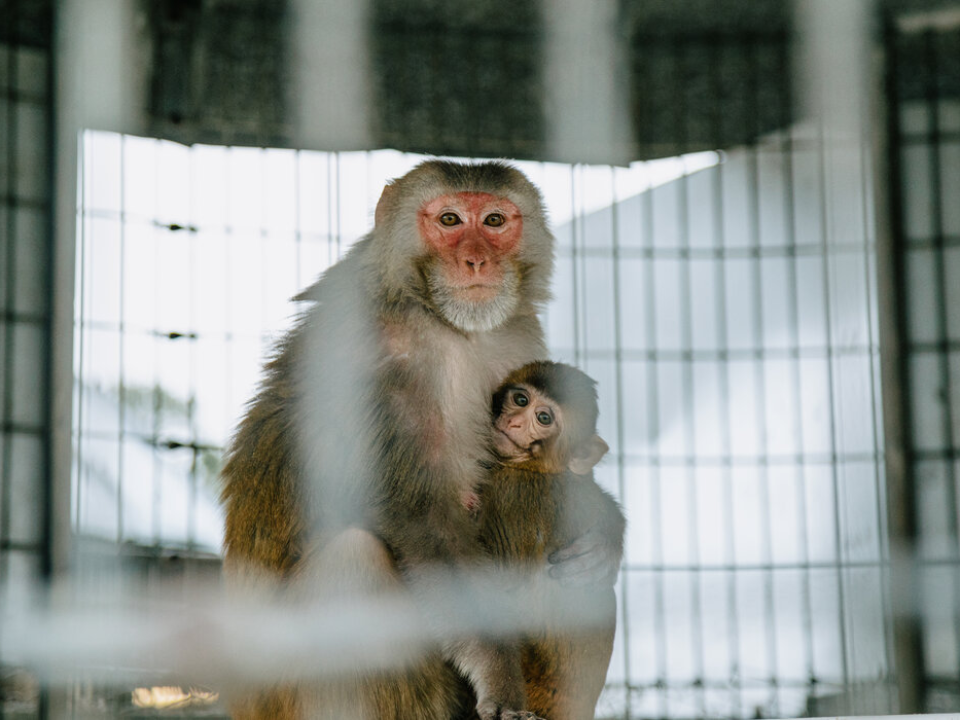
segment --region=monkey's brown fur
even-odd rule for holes
[[[522,590],[527,604],[542,602],[544,593],[562,593],[565,597],[561,607],[543,605],[539,610],[545,614],[542,630],[530,634],[522,644],[522,666],[527,685],[527,709],[548,720],[579,720],[592,718],[610,660],[615,626],[615,600],[613,589],[604,583],[594,587],[563,588],[536,572],[545,566],[550,554],[565,547],[599,523],[619,523],[620,537],[609,534],[618,556],[622,551],[623,517],[616,502],[595,481],[592,474],[577,474],[567,469],[557,472],[554,468],[566,466],[579,447],[596,435],[597,401],[594,381],[575,368],[557,363],[536,362],[511,373],[494,397],[494,414],[498,417],[504,394],[510,387],[529,386],[557,402],[564,414],[564,425],[543,451],[552,455],[517,463],[501,462],[493,466],[487,482],[481,488],[480,539],[497,563],[516,569],[527,568],[527,574],[538,579]],[[577,628],[583,621],[564,617],[563,609],[592,607],[590,626]]]
[[[565,546],[600,519],[610,515],[613,502],[592,480],[569,472],[557,475],[499,465],[481,492],[482,537],[492,553],[513,567],[528,565],[531,569],[545,565],[549,554]],[[544,608],[547,614],[542,632],[530,634],[521,644],[523,674],[526,681],[527,709],[548,720],[576,720],[592,718],[597,700],[602,689],[611,654],[615,627],[615,598],[613,589],[606,585],[594,587],[552,587],[551,592],[562,592],[565,596],[564,607],[591,607],[591,627],[574,630],[583,618],[569,620]],[[525,596],[534,604],[543,588],[525,589]],[[539,584],[557,581],[540,578]],[[578,509],[572,513],[568,511],[573,505]]]
[[[481,462],[488,458],[489,397],[507,370],[546,355],[537,312],[547,297],[553,249],[538,190],[518,171],[501,163],[467,165],[432,160],[387,186],[376,209],[376,228],[299,298],[307,305],[296,327],[279,343],[258,392],[234,435],[224,470],[225,574],[235,592],[287,593],[298,583],[369,588],[392,586],[417,587],[418,572],[432,563],[448,564],[477,552],[475,526],[460,498],[482,481]],[[247,720],[340,717],[354,712],[366,717],[446,720],[472,714],[469,685],[438,653],[426,656],[418,667],[376,677],[360,674],[349,682],[332,686],[285,687],[235,699],[235,717]],[[424,208],[439,196],[459,203],[460,193],[475,204],[503,205],[507,229],[516,226],[521,240],[504,252],[480,237],[496,231],[480,225],[463,256],[459,247],[448,252],[429,245],[421,232]],[[449,279],[466,272],[489,272],[490,303],[476,302]],[[352,547],[352,562],[344,562],[345,546]],[[619,532],[615,522],[602,531]],[[616,558],[597,557],[609,566]]]

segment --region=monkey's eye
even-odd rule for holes
[[[516,392],[513,396],[513,400],[516,405],[520,407],[526,407],[529,401],[528,397],[522,392]]]
[[[538,423],[544,426],[548,426],[552,424],[553,418],[551,414],[546,411],[542,410],[537,413],[537,419]]]
[[[502,214],[498,213],[492,213],[484,218],[484,224],[485,224],[491,227],[498,227],[502,226],[505,222],[505,218]]]
[[[449,227],[457,225],[461,223],[461,219],[456,213],[450,212],[446,212],[440,215],[439,220],[442,225]]]

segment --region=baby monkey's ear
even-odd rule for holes
[[[609,447],[605,441],[597,435],[593,435],[590,439],[580,445],[576,450],[569,463],[569,469],[574,473],[580,475],[585,475],[590,473],[594,467],[608,451]]]

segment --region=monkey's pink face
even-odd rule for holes
[[[455,293],[461,301],[484,303],[494,299],[499,294],[508,271],[505,261],[519,253],[523,231],[523,217],[518,207],[508,199],[485,193],[461,192],[437,197],[423,204],[417,216],[421,236],[440,263],[447,289]]]
[[[524,385],[509,388],[504,399],[500,416],[495,420],[494,447],[498,455],[505,460],[516,462],[537,458],[550,449],[551,440],[560,434],[561,409],[558,405],[535,389]]]

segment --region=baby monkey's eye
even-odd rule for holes
[[[537,414],[537,421],[542,425],[547,426],[553,423],[553,419],[552,415],[546,411],[539,411]]]
[[[493,227],[499,227],[503,225],[505,221],[505,217],[499,213],[492,213],[484,219],[484,224]]]
[[[441,224],[445,226],[454,226],[460,224],[461,220],[459,216],[455,213],[451,212],[446,212],[441,214],[439,218]]]
[[[529,401],[527,396],[521,392],[515,392],[513,396],[513,400],[516,405],[520,407],[526,407]]]

